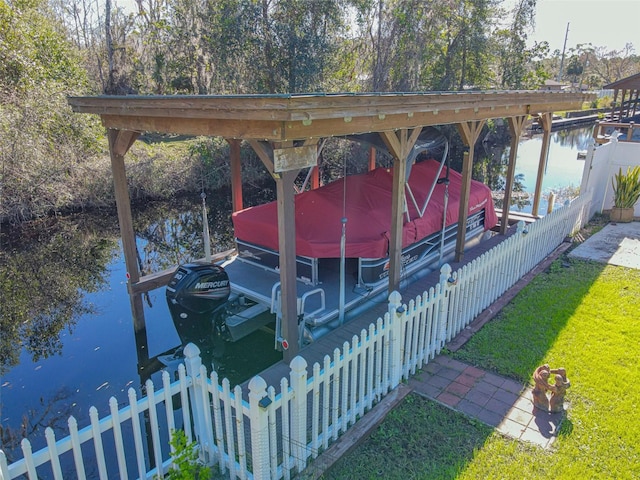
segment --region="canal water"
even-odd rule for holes
[[[557,194],[555,208],[561,206],[564,201],[573,197],[578,193],[582,176],[584,160],[578,159],[578,153],[587,151],[589,145],[592,141],[592,127],[581,128],[558,131],[552,134],[549,149],[548,159],[542,184],[543,198],[540,203],[539,214],[544,214],[547,210],[547,203],[548,195],[552,192]],[[526,192],[533,193],[535,189],[540,155],[542,148],[542,135],[536,135],[524,138],[519,144],[516,164],[516,175],[522,175]],[[520,211],[531,213],[531,204],[523,207]],[[508,150],[504,153],[508,157]]]
[[[179,358],[181,342],[168,310],[163,287],[141,297],[147,331],[134,333],[131,302],[126,287],[127,278],[118,237],[117,219],[102,217],[97,224],[82,217],[73,217],[54,222],[42,222],[14,239],[4,236],[2,246],[10,259],[3,301],[3,330],[0,344],[0,446],[6,453],[17,455],[23,434],[34,440],[34,449],[44,446],[44,427],[51,426],[61,437],[67,433],[67,418],[74,414],[80,426],[88,425],[88,408],[95,405],[102,416],[108,414],[108,400],[113,395],[122,406],[126,402],[128,389],[133,388],[140,393],[147,378],[158,379],[161,368],[175,368],[175,359]],[[155,271],[202,256],[200,205],[198,197],[185,206],[148,208],[136,213],[134,219],[141,265],[150,271]],[[236,343],[217,342],[205,362],[234,385],[244,381],[282,357],[275,349],[273,334],[267,330],[257,332]],[[576,159],[578,152],[586,150],[590,140],[591,127],[553,133],[543,188],[544,192],[574,190],[579,187],[584,161]],[[522,140],[515,173],[520,174],[526,191],[534,191],[541,145],[541,135]],[[219,205],[208,200],[212,240],[218,252],[233,245],[228,198]]]

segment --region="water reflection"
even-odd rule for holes
[[[568,147],[573,150],[584,151],[588,149],[589,145],[593,143],[593,126],[586,127],[581,127],[570,129],[560,130],[554,133],[552,137],[552,142],[556,143],[563,147]]]
[[[67,387],[63,386],[50,395],[42,396],[34,407],[26,408],[18,424],[0,424],[0,447],[7,457],[8,464],[21,457],[19,452],[21,439],[26,438],[32,439],[36,436],[41,436],[46,428],[50,427],[56,435],[64,436],[67,432],[67,421],[69,417],[77,413],[77,404],[69,400],[74,393]]]
[[[0,338],[0,375],[19,363],[20,351],[24,348],[35,362],[61,352],[62,347],[61,332],[72,329],[80,317],[96,312],[92,305],[84,301],[84,292],[96,292],[105,286],[106,266],[118,251],[116,238],[102,235],[91,229],[84,229],[74,218],[61,221],[39,221],[24,226],[19,230],[4,234],[0,239],[2,246],[0,257],[0,322],[2,334]]]
[[[543,214],[547,211],[549,194],[553,192],[556,196],[555,203],[556,208],[578,195],[585,161],[578,159],[578,152],[586,150],[592,141],[593,126],[589,126],[552,132],[547,162],[542,183],[542,195],[539,212]],[[532,195],[535,190],[540,154],[542,147],[542,134],[537,134],[525,138],[519,143],[516,165],[516,174],[521,177],[522,192]],[[518,204],[510,208],[525,212],[531,212],[530,204],[522,207]],[[508,161],[509,148],[506,148],[504,154],[506,161]]]
[[[146,274],[166,269],[204,256],[202,215],[199,199],[182,199],[170,205],[157,203],[150,205],[142,211],[135,212],[133,222],[136,233],[140,268]],[[233,235],[230,214],[231,209],[227,196],[210,196],[207,202],[207,208],[212,236],[211,241],[214,251],[224,251],[233,247]]]
[[[501,121],[502,130],[492,131],[482,139],[475,152],[478,158],[474,163],[473,177],[489,186],[493,193],[494,203],[497,208],[503,208],[504,195],[499,192],[504,192],[509,161],[509,153],[510,137],[502,133],[506,127]],[[525,178],[521,172],[514,176],[513,191],[511,198],[511,206],[521,211],[532,204],[528,195],[523,195],[525,189],[524,182]]]
[[[73,415],[81,426],[89,424],[89,406],[97,406],[100,416],[107,415],[109,398],[114,395],[123,407],[129,387],[143,394],[145,381],[150,378],[159,386],[161,369],[176,371],[184,345],[171,320],[163,288],[130,297],[127,291],[126,269],[118,240],[117,218],[103,216],[92,218],[82,216],[31,224],[29,229],[3,233],[0,256],[1,336],[2,369],[0,373],[0,449],[19,457],[19,441],[27,434],[34,440],[34,450],[45,446],[44,429],[50,425],[57,433],[66,434],[68,415]],[[137,212],[134,220],[140,257],[149,272],[202,256],[200,204],[198,200],[170,206],[158,205]],[[281,354],[273,349],[273,332],[259,331],[234,344],[217,344],[203,360],[208,369],[214,368],[233,385],[240,383],[281,358]],[[229,209],[222,200],[218,205],[208,201],[214,250],[227,250],[232,239]],[[134,329],[134,319],[143,328]]]

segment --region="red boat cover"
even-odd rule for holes
[[[345,191],[342,179],[317,189],[295,195],[296,254],[316,258],[339,258],[343,215],[346,219],[346,257],[383,258],[388,256],[391,216],[393,171],[386,168],[378,168],[365,174],[347,176],[346,181],[346,197],[343,201]],[[278,251],[277,202],[272,202],[233,213],[235,236],[240,240]],[[419,216],[407,192],[407,202],[411,221],[405,221],[403,229],[403,248],[442,229],[445,185],[437,185],[423,217]],[[440,165],[436,160],[428,160],[413,165],[409,180],[409,184],[418,204],[422,208]],[[480,182],[472,180],[468,213],[473,214],[485,208],[485,229],[489,229],[498,224],[490,189]],[[446,225],[457,223],[462,175],[451,169]]]

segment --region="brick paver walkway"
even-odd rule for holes
[[[477,368],[446,356],[438,356],[424,367],[421,373],[416,375],[409,380],[409,386],[417,393],[467,415],[495,428],[503,434],[516,439],[530,442],[545,448],[550,447],[555,439],[563,417],[563,413],[549,414],[534,408],[531,399],[531,389],[520,383]]]

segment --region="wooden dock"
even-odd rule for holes
[[[553,131],[569,128],[592,125],[596,123],[600,118],[598,114],[579,117],[573,117],[558,119],[553,119],[551,129]],[[528,130],[533,133],[543,133],[543,127],[536,122],[532,122]]]

